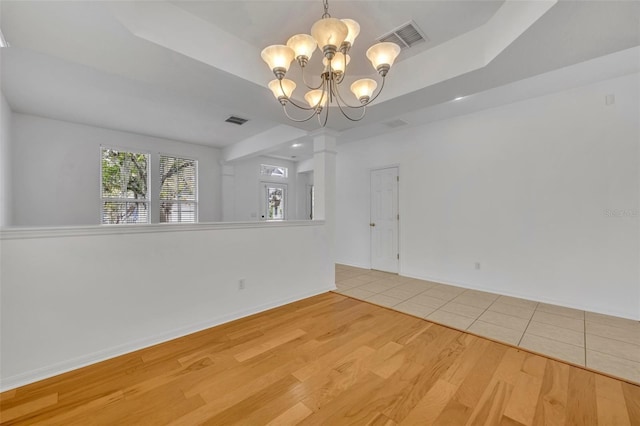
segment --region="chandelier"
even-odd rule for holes
[[[378,84],[375,80],[368,78],[359,79],[351,84],[350,89],[360,103],[359,105],[352,105],[345,101],[339,89],[344,81],[350,58],[348,53],[360,31],[359,23],[351,19],[340,19],[332,18],[328,10],[328,0],[323,0],[324,12],[321,19],[315,22],[311,29],[311,34],[298,34],[291,37],[285,45],[274,45],[266,47],[261,54],[262,58],[277,77],[267,85],[282,106],[285,114],[291,120],[297,122],[307,121],[316,116],[323,127],[327,124],[329,112],[327,106],[335,104],[343,115],[351,121],[359,121],[364,117],[367,105],[371,104],[380,94],[384,86],[386,76],[401,50],[396,43],[384,42],[375,44],[367,50],[366,55],[373,67],[383,79],[380,88],[374,96]],[[291,96],[296,86],[295,82],[285,77],[291,63],[295,59],[301,69],[303,83],[309,90],[304,97],[309,106],[307,107],[296,103]],[[322,53],[324,67],[320,74],[321,83],[314,87],[306,82],[305,69],[317,46]],[[301,119],[291,117],[287,109],[288,103],[301,110],[310,111],[310,115]],[[349,116],[347,110],[361,110],[360,116]]]

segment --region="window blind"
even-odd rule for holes
[[[175,222],[186,222],[195,223],[197,220],[197,161],[194,160],[160,155],[160,176],[161,181],[160,202],[160,222],[170,223]]]

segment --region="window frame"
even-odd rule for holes
[[[285,166],[280,166],[268,164],[261,163],[259,172],[262,179],[268,179],[289,180],[289,167]],[[284,176],[269,174],[265,174],[265,168],[280,169],[284,169]]]
[[[199,161],[195,158],[187,156],[171,154],[162,152],[158,152],[158,188],[157,192],[158,196],[158,223],[167,224],[178,224],[199,223]],[[195,189],[194,200],[165,200],[161,198],[162,188],[162,184],[161,180],[162,176],[161,167],[161,163],[162,157],[166,157],[183,160],[192,161],[194,162]],[[194,222],[185,222],[181,221],[175,222],[161,222],[160,219],[161,214],[160,210],[163,202],[168,202],[177,204],[179,208],[179,216],[181,213],[181,204],[194,204]]]
[[[151,168],[152,156],[150,151],[112,145],[107,145],[99,144],[99,202],[100,206],[99,211],[99,224],[108,226],[119,225],[135,225],[148,224],[152,223],[151,216],[152,216],[151,185]],[[103,158],[103,150],[112,150],[122,152],[145,155],[147,158],[146,198],[144,200],[138,199],[111,197],[103,197],[103,166],[102,162]],[[132,223],[128,222],[118,223],[107,223],[103,222],[104,216],[104,206],[105,202],[124,203],[143,203],[147,205],[147,222],[138,222]]]

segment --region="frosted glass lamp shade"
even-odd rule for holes
[[[296,87],[296,83],[291,80],[287,79],[278,80],[276,79],[271,81],[268,85],[269,88],[273,93],[276,98],[279,99],[283,97],[290,98],[293,92]]]
[[[389,42],[381,42],[372,46],[367,50],[366,55],[373,65],[374,69],[378,70],[380,66],[387,65],[385,66],[391,67],[399,54],[401,49],[397,44]]]
[[[280,70],[284,69],[285,73],[289,68],[290,64],[294,58],[294,51],[290,47],[283,45],[272,45],[265,48],[261,53],[262,58],[272,70]]]
[[[358,100],[362,101],[368,101],[377,87],[377,82],[372,79],[360,79],[351,84],[350,88]]]
[[[345,70],[350,61],[350,55],[345,55],[341,53],[337,53],[334,57],[331,62],[331,67],[334,72],[339,73],[344,73]],[[324,57],[323,61],[323,65],[328,68],[329,63],[328,59]],[[346,58],[346,65],[345,62],[345,56]]]
[[[317,90],[312,90],[306,93],[304,97],[305,99],[312,108],[325,106],[327,103],[327,94],[322,91],[324,90],[316,89]],[[322,98],[322,102],[320,105],[318,104]]]
[[[319,48],[324,52],[327,46],[334,46],[336,49],[340,46],[347,36],[349,31],[347,25],[339,19],[333,18],[324,18],[315,22],[311,29],[311,34],[316,41]]]
[[[301,57],[305,57],[308,59],[310,59],[317,45],[316,40],[311,36],[307,34],[299,34],[291,37],[287,42],[287,46],[291,48],[295,53],[295,58]]]
[[[360,30],[360,25],[355,21],[351,19],[342,19],[341,21],[347,25],[348,29],[348,34],[344,41],[352,45],[359,34]]]

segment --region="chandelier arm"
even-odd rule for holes
[[[338,85],[337,84],[333,87],[335,87],[335,90],[336,98],[340,100],[344,105],[345,106],[352,109],[359,109],[363,108],[366,104],[356,105],[358,106],[353,106],[351,105],[343,99],[339,91]]]
[[[294,106],[300,109],[310,111],[310,110],[314,110],[317,108],[309,107],[305,107],[301,105],[299,105],[295,102],[293,100],[291,97],[286,97],[287,101],[289,102]],[[280,87],[283,94],[285,93],[284,89],[282,85],[282,80],[280,80]]]
[[[327,121],[328,123],[329,112],[330,108],[327,106],[326,108],[324,122],[321,121],[321,114],[318,114],[318,119],[319,123],[323,128],[326,127]]]
[[[324,83],[324,81],[322,81],[320,85],[316,87],[314,87],[310,85],[306,82],[305,75],[305,68],[307,67],[301,67],[302,69],[302,79],[303,83],[308,89],[313,90],[317,90],[321,88]]]
[[[339,109],[343,116],[349,120],[354,122],[359,121],[363,119],[366,113],[366,105],[362,105],[362,106],[357,108],[362,108],[362,113],[360,117],[358,118],[353,118],[348,115],[343,109],[340,103],[340,99],[339,95],[336,99],[336,102]],[[354,107],[349,107],[352,108]]]
[[[297,119],[290,116],[286,109],[286,105],[283,105],[283,110],[286,116],[286,117],[295,122],[305,122],[311,120],[315,115],[319,115],[317,113],[317,110],[314,110],[313,114],[308,117],[304,119]]]

